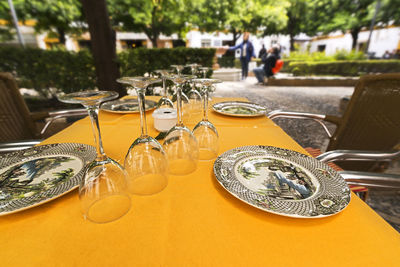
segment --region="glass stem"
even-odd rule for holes
[[[177,85],[177,109],[178,121],[177,126],[183,126],[183,120],[182,103],[182,89],[181,85]]]
[[[94,137],[94,140],[96,144],[97,152],[97,160],[104,160],[106,157],[103,147],[100,129],[98,115],[99,110],[99,106],[87,106],[88,113],[90,118]]]
[[[163,95],[164,93],[163,97],[166,98],[167,98],[167,93],[166,82],[166,78],[164,77],[162,77],[163,87]]]
[[[203,109],[203,121],[208,121],[208,89],[207,87],[203,87],[205,88],[204,94]]]
[[[145,109],[145,88],[139,88],[141,89],[137,89],[138,101],[138,102],[140,114],[141,135],[141,137],[147,136],[147,127]]]

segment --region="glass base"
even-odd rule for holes
[[[167,175],[157,174],[147,174],[147,175],[136,177],[129,180],[128,185],[128,191],[133,194],[138,195],[150,195],[158,193],[164,190],[168,184],[168,177]]]
[[[150,136],[143,136],[136,139],[132,146],[131,146],[125,159],[125,167],[128,174],[128,191],[133,194],[140,195],[152,195],[160,192],[168,185],[168,161],[165,153],[160,143]]]
[[[126,214],[129,210],[131,206],[130,196],[121,194],[110,195],[102,198],[96,201],[89,207],[87,212],[84,216],[84,218],[92,222],[97,223],[106,223],[114,221],[120,218]]]
[[[169,173],[173,175],[185,175],[189,174],[193,172],[197,169],[197,161],[185,159],[176,159],[174,160],[170,160],[169,165]]]

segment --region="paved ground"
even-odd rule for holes
[[[251,101],[265,106],[271,111],[276,109],[309,112],[334,115],[340,115],[339,106],[341,98],[345,96],[350,96],[353,92],[353,88],[349,87],[287,87],[265,86],[255,85],[256,79],[250,76],[246,81],[234,82],[225,82],[217,85],[217,89],[214,95],[227,97],[232,96],[246,97]],[[276,119],[275,122],[282,128],[303,147],[313,147],[325,150],[328,143],[328,139],[324,131],[319,124],[313,121],[305,120],[281,119]],[[388,192],[372,191],[367,201],[368,204],[400,232],[400,192]],[[400,174],[399,162],[395,162],[390,171],[395,173]],[[327,127],[333,132],[335,128],[334,124]]]

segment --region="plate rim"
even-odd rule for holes
[[[22,211],[33,208],[51,201],[60,197],[78,188],[83,176],[86,169],[87,164],[94,160],[96,157],[96,148],[90,145],[81,143],[53,143],[51,144],[47,144],[35,146],[27,149],[17,151],[4,154],[0,156],[0,159],[10,156],[18,158],[24,156],[22,155],[30,151],[35,151],[39,149],[38,153],[26,157],[27,161],[32,160],[41,156],[50,156],[53,154],[41,154],[47,149],[51,149],[57,147],[59,148],[67,145],[75,147],[83,146],[87,148],[85,155],[89,158],[85,159],[79,155],[70,153],[73,151],[69,151],[65,155],[69,156],[73,156],[80,159],[82,162],[82,167],[77,174],[72,177],[75,181],[71,187],[60,193],[56,194],[51,197],[36,201],[32,203],[16,209],[8,211],[0,211],[0,216],[4,216]],[[24,160],[22,157],[21,160],[15,161],[10,164],[1,167],[2,169],[7,167],[11,165],[21,164]],[[49,190],[53,190],[55,187],[42,192],[44,194]],[[10,201],[4,201],[3,203],[15,201],[14,199]],[[53,155],[56,155],[54,150]],[[60,154],[63,152],[57,152]]]
[[[220,102],[213,104],[212,109],[213,107],[213,111],[223,115],[237,117],[256,117],[263,116],[267,114],[267,112],[266,108],[258,104],[253,102],[239,101],[222,101],[224,102]],[[223,112],[219,110],[216,109],[216,105],[217,106],[222,104],[239,104],[254,105],[260,108],[265,110],[265,112],[264,113],[248,114],[235,114]]]
[[[133,100],[138,101],[137,98],[130,98],[128,99],[119,99],[105,102],[100,106],[100,110],[107,112],[113,113],[126,114],[138,113],[140,112],[139,109],[135,111],[116,111],[111,109],[107,109],[102,106],[116,102],[127,102]],[[157,105],[157,102],[153,100],[147,99],[145,99],[145,102],[148,103],[152,103],[153,107],[152,105],[150,108],[146,109],[146,112],[155,109]]]
[[[214,177],[224,190],[237,199],[249,205],[265,212],[274,214],[286,217],[301,219],[319,219],[329,217],[340,213],[346,209],[349,205],[351,201],[351,191],[352,190],[348,189],[348,201],[345,207],[333,213],[327,214],[321,214],[314,216],[307,216],[295,214],[289,214],[281,212],[277,212],[271,209],[263,208],[245,200],[235,193],[230,191],[220,180],[217,173],[216,166],[217,161],[221,159],[225,154],[225,153],[230,152],[233,150],[243,149],[242,150],[249,148],[266,148],[271,149],[269,148],[276,149],[286,151],[286,152],[298,154],[307,158],[317,161],[316,159],[305,154],[292,150],[273,146],[263,145],[250,145],[248,146],[242,146],[233,148],[226,151],[219,156],[215,161],[213,167]],[[334,174],[338,176],[347,184],[343,178],[334,170],[328,165],[318,161],[321,164],[328,169]],[[240,160],[244,158],[240,158],[235,161],[234,166]],[[244,185],[240,183],[240,181],[236,178],[237,182],[241,184],[244,188]],[[306,199],[299,201],[308,201]],[[251,190],[247,188],[245,190]],[[286,200],[289,201],[294,201],[292,200]],[[296,163],[300,165],[302,164]]]

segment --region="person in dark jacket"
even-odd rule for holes
[[[258,84],[262,84],[264,81],[264,76],[269,77],[270,77],[274,75],[272,71],[272,70],[275,66],[277,60],[280,59],[279,50],[279,49],[276,45],[268,50],[268,54],[263,57],[261,61],[265,64],[263,66],[253,69],[253,71],[258,81],[257,85]]]
[[[254,49],[253,45],[249,40],[250,33],[246,32],[243,35],[243,42],[240,44],[233,47],[231,47],[227,50],[233,50],[240,49],[240,58],[242,70],[242,79],[246,79],[248,75],[248,68],[251,58],[255,57]]]
[[[260,49],[258,58],[262,59],[267,53],[267,52],[264,45],[263,43],[261,50]]]

